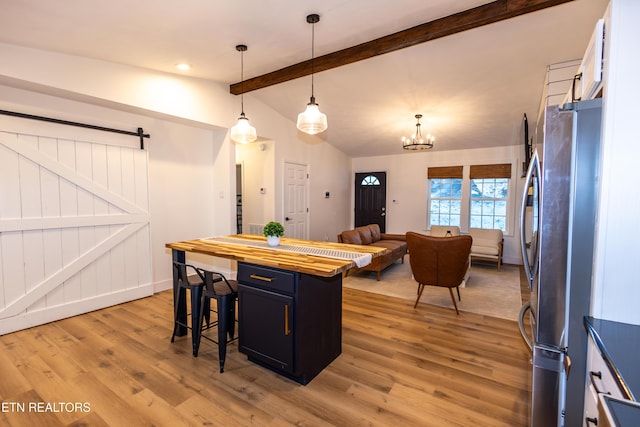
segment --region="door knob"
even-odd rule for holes
[[[290,218],[289,217],[285,217],[285,221],[290,221]]]

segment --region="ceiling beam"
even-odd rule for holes
[[[420,44],[429,41],[511,18],[569,2],[575,0],[498,0],[487,4],[438,19],[367,42],[318,57],[313,59],[313,69],[315,73],[327,70]],[[311,59],[272,72],[230,85],[230,93],[236,95],[267,87],[309,75],[311,74]]]

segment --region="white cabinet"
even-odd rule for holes
[[[609,394],[614,397],[620,398],[624,398],[623,394],[616,382],[609,368],[591,337],[589,337],[588,347],[587,374],[585,393],[583,427],[593,427],[598,425],[599,414],[598,405],[598,394],[601,393]]]
[[[573,80],[572,86],[564,99],[564,103],[566,103],[595,98],[602,88],[603,78],[604,48],[605,26],[604,19],[597,20],[597,22],[584,55]]]

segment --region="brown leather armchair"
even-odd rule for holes
[[[409,253],[411,270],[415,279],[418,283],[418,295],[414,307],[417,306],[425,286],[437,286],[449,288],[449,292],[457,314],[459,314],[452,288],[456,288],[460,300],[459,287],[464,278],[469,266],[469,256],[473,238],[469,235],[449,237],[433,237],[412,232],[407,232],[406,237]]]

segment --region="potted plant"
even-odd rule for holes
[[[284,235],[284,228],[279,222],[271,221],[266,224],[264,228],[263,232],[267,239],[269,246],[279,246],[280,237]]]

